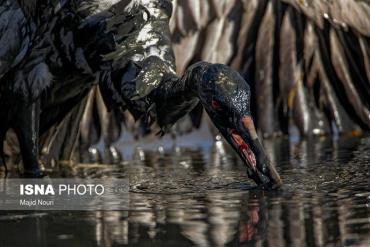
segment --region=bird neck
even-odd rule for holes
[[[158,124],[163,128],[166,129],[171,126],[181,118],[192,111],[196,107],[199,102],[199,84],[201,81],[202,71],[207,63],[197,63],[189,68],[180,78],[174,75],[169,76],[167,79],[163,80],[161,84],[155,89],[151,95],[151,100],[155,105]]]

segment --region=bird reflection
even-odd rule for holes
[[[258,206],[251,206],[248,212],[248,221],[246,222],[241,223],[239,227],[239,242],[243,243],[246,242],[251,241],[256,234],[257,232],[257,227],[260,222],[259,223],[260,218],[259,213],[260,210]]]

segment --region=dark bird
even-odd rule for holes
[[[171,45],[169,22],[172,11],[171,0],[106,0],[84,1],[75,0],[65,1],[1,1],[0,29],[2,40],[0,57],[1,67],[0,96],[1,135],[1,144],[7,130],[12,127],[18,136],[24,167],[24,174],[33,177],[43,176],[38,160],[39,136],[64,118],[88,93],[94,85],[98,83],[104,102],[109,110],[120,108],[129,111],[135,118],[148,122],[157,121],[163,133],[178,120],[201,103],[218,129],[247,165],[248,174],[257,184],[269,187],[282,184],[280,178],[258,139],[250,111],[250,90],[246,81],[235,71],[225,65],[200,62],[193,65],[180,77],[176,75],[175,60]]]
[[[358,135],[370,130],[370,33],[368,27],[370,23],[370,1],[275,0],[204,0],[200,1],[176,0],[173,4],[173,14],[170,21],[171,37],[176,59],[177,71],[180,75],[194,62],[201,61],[226,64],[239,71],[250,84],[252,93],[251,108],[257,128],[266,138],[278,135],[300,134],[301,138],[319,135],[335,136],[344,135]],[[108,113],[101,106],[99,97],[91,101],[97,102],[96,110],[85,111],[82,123],[79,150],[83,150],[92,143],[97,131],[85,127],[94,125],[102,129],[100,140],[104,139],[107,148],[120,138],[118,134],[112,139],[106,138],[108,129],[117,133],[119,128],[108,127],[109,121],[91,121],[93,115],[116,117],[121,113]],[[199,125],[203,106],[199,105],[191,113],[194,125]]]

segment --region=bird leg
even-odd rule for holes
[[[4,167],[5,171],[5,177],[7,176],[8,172],[8,171],[5,159],[4,148],[5,135],[6,135],[7,128],[5,128],[2,126],[0,126],[0,155],[1,161]]]
[[[14,129],[16,133],[19,143],[23,162],[24,166],[24,177],[44,177],[43,173],[40,169],[38,160],[39,150],[39,131],[40,109],[40,103],[38,99],[30,105],[22,108],[18,111],[17,117],[14,124]]]

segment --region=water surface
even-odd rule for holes
[[[131,188],[128,211],[76,212],[0,212],[0,246],[192,246],[349,246],[370,246],[370,138],[341,138],[334,141],[327,139],[315,139],[299,142],[282,138],[264,142],[284,181],[284,187],[277,191],[261,191],[246,177],[245,168],[232,151],[220,141],[202,140],[189,141],[179,140],[171,147],[152,148],[131,146],[130,152],[126,152],[126,161],[118,165],[79,165],[72,168],[64,168],[57,173],[70,176],[91,177],[120,177],[129,178]]]

